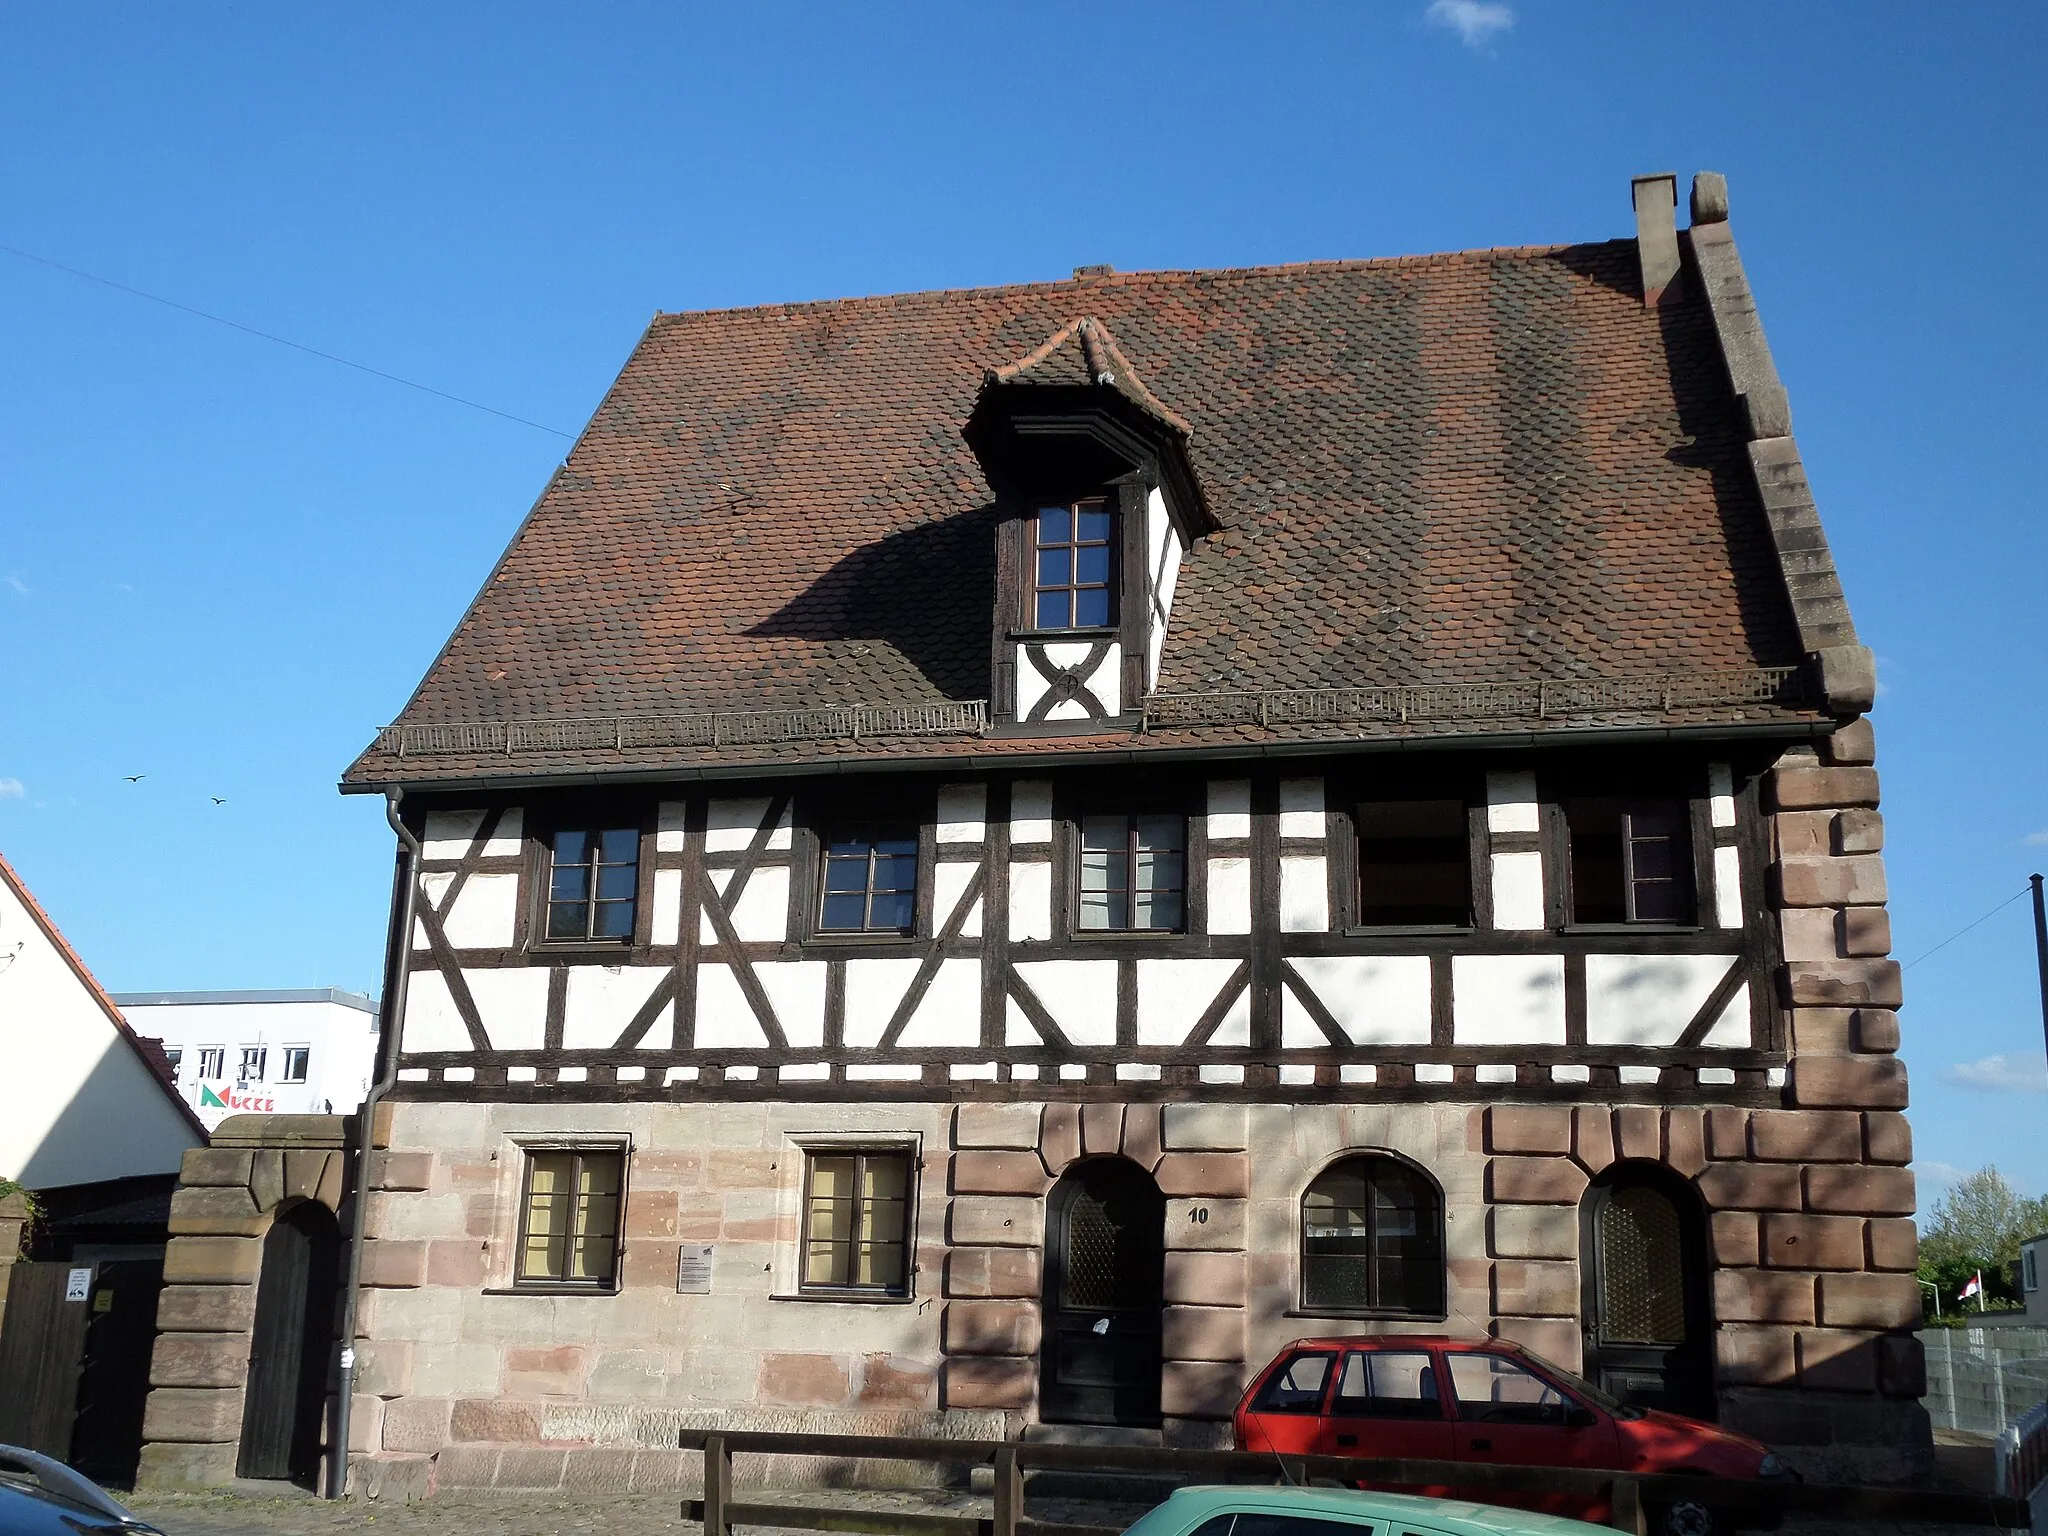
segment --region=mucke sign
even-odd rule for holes
[[[269,1114],[278,1112],[275,1098],[261,1089],[217,1088],[201,1082],[198,1086],[196,1108],[202,1121],[210,1129],[230,1114],[249,1113]]]

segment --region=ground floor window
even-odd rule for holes
[[[1434,1184],[1418,1170],[1392,1157],[1366,1155],[1347,1158],[1326,1169],[1306,1190],[1302,1211],[1303,1306],[1314,1311],[1442,1317],[1445,1292],[1441,1198]]]
[[[615,1284],[620,1207],[624,1172],[624,1153],[617,1149],[528,1149],[519,1241],[517,1279],[521,1284],[566,1285],[608,1290]]]
[[[805,1216],[800,1288],[803,1293],[901,1295],[907,1293],[909,1232],[908,1213],[911,1165],[908,1150],[865,1149],[840,1151],[817,1150],[806,1153],[804,1208]]]

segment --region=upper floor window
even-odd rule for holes
[[[1688,806],[1685,801],[1587,798],[1566,801],[1565,818],[1569,836],[1571,921],[1575,923],[1685,923],[1694,919]]]
[[[1174,931],[1184,925],[1186,819],[1179,815],[1132,814],[1087,817],[1083,820],[1079,867],[1078,928],[1091,931]]]
[[[800,1290],[808,1292],[858,1292],[902,1295],[907,1289],[909,1237],[910,1154],[900,1149],[805,1153],[805,1219]]]
[[[290,1046],[283,1049],[284,1062],[279,1081],[289,1083],[303,1083],[308,1080],[309,1048],[304,1046]]]
[[[1359,893],[1358,922],[1361,926],[1468,926],[1472,923],[1470,834],[1466,804],[1456,799],[1370,801],[1357,807]]]
[[[544,932],[548,940],[630,940],[634,932],[640,834],[635,828],[581,828],[557,830],[553,840]]]
[[[1437,1317],[1444,1315],[1445,1285],[1442,1202],[1435,1185],[1419,1171],[1389,1156],[1362,1155],[1344,1159],[1324,1171],[1307,1187],[1302,1206],[1302,1292],[1304,1308],[1320,1312],[1391,1314]]]
[[[201,1080],[218,1081],[225,1077],[225,1050],[223,1046],[202,1046],[199,1051],[198,1076]]]
[[[1090,499],[1064,506],[1041,507],[1036,514],[1034,539],[1033,626],[1039,629],[1103,628],[1112,623],[1113,536],[1115,520],[1106,499]]]
[[[918,856],[918,838],[911,828],[832,837],[826,844],[823,889],[819,922],[820,932],[909,934],[915,926]]]
[[[528,1151],[521,1214],[516,1279],[521,1283],[609,1289],[614,1284],[624,1167],[624,1153],[610,1149]]]
[[[267,1059],[267,1049],[261,1046],[246,1046],[241,1048],[237,1081],[243,1084],[262,1081],[265,1075]]]
[[[183,1053],[182,1048],[167,1048],[164,1053],[169,1070],[174,1080],[179,1076]]]

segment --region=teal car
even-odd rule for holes
[[[1180,1489],[1129,1527],[1124,1536],[1588,1536],[1597,1532],[1612,1536],[1606,1528],[1566,1518],[1463,1501],[1340,1489],[1203,1486]]]

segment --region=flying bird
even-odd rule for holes
[[[132,783],[137,783],[146,777],[146,774],[137,774],[139,775],[124,776],[126,781]]]
[[[219,797],[210,797],[216,806],[223,805],[227,803],[226,799]]]

